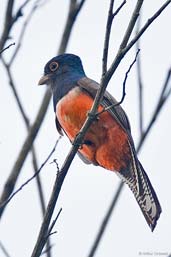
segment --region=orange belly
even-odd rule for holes
[[[92,124],[85,136],[84,141],[85,143],[79,151],[90,161],[95,164],[97,164],[109,170],[115,171],[119,171],[124,168],[126,168],[131,158],[130,150],[129,148],[127,134],[122,128],[116,121],[111,114],[107,112],[103,112]],[[56,114],[60,124],[64,130],[71,141],[73,141],[75,137],[80,130],[91,108],[93,103],[93,99],[88,95],[82,92],[81,92],[79,88],[74,88],[64,97],[58,102],[56,109]],[[99,105],[98,111],[102,111],[103,107]]]

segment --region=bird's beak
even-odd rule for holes
[[[42,85],[47,84],[47,86],[50,82],[50,76],[48,75],[43,75],[40,79],[38,83],[38,85]]]

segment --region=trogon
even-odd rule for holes
[[[86,133],[83,143],[78,152],[79,156],[85,163],[90,164],[98,165],[108,170],[113,171],[127,184],[133,193],[151,230],[153,231],[161,212],[161,208],[156,194],[147,175],[136,154],[133,139],[131,135],[131,130],[128,118],[121,106],[116,104],[118,103],[111,94],[106,91],[98,108],[99,115],[94,121]],[[52,89],[54,109],[56,118],[56,125],[57,129],[60,134],[64,131],[71,143],[80,130],[92,106],[96,93],[99,88],[99,84],[93,80],[87,77],[84,71],[82,63],[79,57],[73,54],[63,54],[53,58],[45,64],[44,73],[39,82],[39,85],[48,84]],[[101,112],[105,108],[111,106],[105,111]]]

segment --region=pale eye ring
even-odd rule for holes
[[[59,65],[57,62],[51,62],[49,66],[50,70],[53,72],[57,70]]]

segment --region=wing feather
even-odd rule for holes
[[[108,111],[118,122],[122,127],[125,131],[131,135],[131,131],[130,124],[128,118],[126,114],[120,105],[116,105],[118,106],[111,107]],[[78,81],[78,85],[89,94],[94,98],[99,88],[99,84],[93,80],[90,79],[86,77],[84,77]],[[105,108],[114,105],[118,103],[114,97],[108,92],[106,91],[102,100],[101,105]]]

